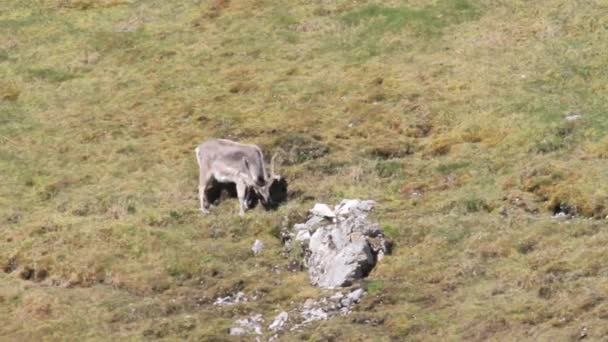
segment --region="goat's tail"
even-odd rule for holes
[[[197,163],[199,165],[199,169],[201,167],[200,160],[199,152],[199,148],[198,145],[195,149],[195,151]]]

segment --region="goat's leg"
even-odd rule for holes
[[[209,209],[210,205],[209,200],[206,193],[207,188],[212,176],[210,173],[204,172],[201,170],[199,177],[199,193],[200,209],[202,213],[207,214],[209,213]]]
[[[236,184],[237,191],[237,195],[239,202],[239,216],[244,216],[245,212],[247,208],[246,197],[245,198],[247,188],[246,187],[245,183],[239,180]]]

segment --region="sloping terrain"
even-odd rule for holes
[[[379,202],[374,217],[395,243],[394,254],[383,259],[362,285],[368,292],[353,314],[314,324],[281,336],[282,340],[534,340],[605,339],[608,334],[608,234],[605,219],[608,214],[608,59],[608,6],[601,0],[542,0],[278,1],[260,0],[19,0],[0,3],[0,267],[0,340],[156,339],[224,340],[232,321],[253,313],[263,314],[268,324],[277,312],[324,294],[310,285],[307,273],[288,271],[289,259],[281,256],[280,230],[303,220],[314,202],[337,203],[343,198],[370,198]],[[279,171],[289,180],[290,200],[273,213],[256,209],[239,218],[236,200],[226,200],[205,217],[198,210],[195,146],[213,136],[259,144],[269,157],[273,151],[285,151]],[[257,300],[232,306],[213,306],[215,299],[238,291],[256,295]],[[255,239],[264,240],[265,250],[255,257],[250,248]]]

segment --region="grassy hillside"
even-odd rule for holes
[[[0,7],[0,267],[0,340],[156,339],[224,340],[233,321],[248,314],[261,313],[269,323],[278,311],[324,294],[310,286],[306,272],[289,273],[278,236],[279,229],[302,221],[315,201],[334,204],[343,198],[372,198],[379,202],[375,216],[397,247],[362,284],[370,292],[352,315],[312,324],[302,331],[281,335],[283,340],[534,340],[605,339],[608,335],[608,233],[605,222],[608,212],[608,59],[608,7],[603,1],[433,0],[385,1],[185,0],[5,0]],[[290,200],[276,212],[251,211],[239,219],[236,200],[225,201],[205,217],[198,211],[195,145],[213,136],[259,144],[268,155],[281,149],[286,155],[279,170],[290,182]],[[214,299],[238,290],[259,296],[256,301],[227,307],[212,306]],[[250,248],[255,238],[265,241],[266,251],[254,258]],[[564,220],[551,218],[559,211],[575,217]]]

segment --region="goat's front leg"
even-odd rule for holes
[[[203,214],[208,214],[210,205],[206,192],[209,182],[211,179],[211,174],[201,171],[199,177],[199,193],[200,209]]]
[[[239,216],[244,216],[247,205],[245,195],[246,197],[246,186],[244,182],[240,181],[239,180],[236,184],[237,191],[237,195],[239,202],[240,209],[239,212]]]

